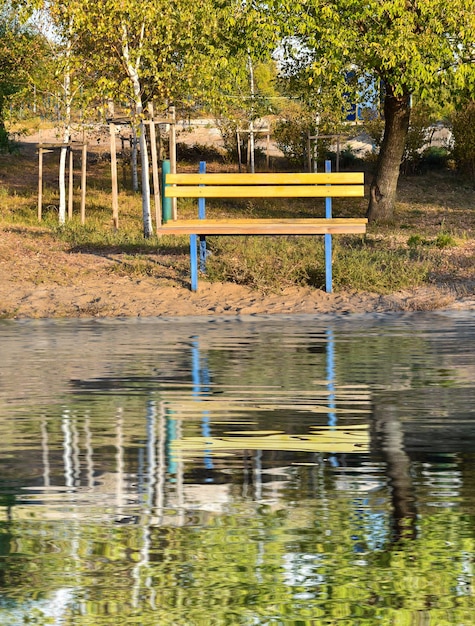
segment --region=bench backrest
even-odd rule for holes
[[[228,173],[194,173],[166,174],[165,197],[188,198],[246,198],[269,197],[281,198],[292,197],[362,197],[364,193],[364,173],[356,172],[347,173],[336,172],[332,173],[258,173],[250,174]]]

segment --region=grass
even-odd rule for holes
[[[366,237],[342,236],[333,237],[333,274],[334,290],[349,289],[386,293],[449,278],[456,280],[473,278],[473,233],[475,229],[475,212],[473,202],[473,184],[456,178],[452,172],[438,172],[401,180],[394,224],[383,227],[369,227]],[[37,220],[37,156],[21,152],[17,154],[0,157],[0,224],[3,228],[28,227],[33,234],[39,226],[48,231],[55,240],[66,244],[73,251],[120,255],[120,260],[111,271],[132,276],[158,278],[164,266],[176,266],[184,276],[188,270],[188,238],[167,237],[143,239],[140,196],[129,191],[123,179],[119,198],[119,230],[115,231],[112,224],[109,172],[106,159],[95,159],[90,167],[87,196],[87,225],[79,224],[76,205],[74,218],[62,227],[58,225],[58,200],[54,182],[57,175],[57,159],[45,159],[44,218],[40,226]],[[229,281],[267,291],[276,291],[289,285],[304,285],[320,289],[324,287],[324,254],[323,237],[209,237],[208,281]],[[257,201],[236,202],[218,201],[208,202],[208,215],[213,218],[239,214],[246,217],[319,216],[323,215],[323,200],[318,206],[307,200]],[[334,202],[334,216],[339,217],[365,215],[366,199]],[[179,216],[193,218],[196,214],[195,201],[185,200],[179,206]]]
[[[338,243],[335,250],[335,258],[333,267],[334,283],[337,288],[341,287],[374,292],[382,294],[403,289],[417,287],[428,281],[432,261],[429,254],[415,253],[411,250],[400,247],[389,248],[380,241],[374,242],[369,240],[358,246]]]
[[[229,281],[268,291],[276,291],[281,288],[297,284],[323,289],[325,284],[324,248],[322,238],[304,237],[221,237],[212,239],[210,257],[207,263],[209,281]],[[365,238],[349,237],[333,237],[333,284],[335,289],[351,289],[377,292],[382,294],[401,289],[419,286],[428,280],[432,262],[436,261],[427,251],[415,252],[409,248],[395,246],[389,250],[386,242]]]

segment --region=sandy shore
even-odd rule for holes
[[[330,294],[312,288],[294,287],[285,289],[279,293],[266,293],[230,283],[209,283],[201,279],[197,293],[190,292],[188,275],[179,275],[157,256],[154,277],[139,277],[122,273],[120,267],[123,261],[120,255],[101,255],[70,251],[66,245],[51,238],[46,231],[39,230],[32,235],[31,230],[9,228],[0,232],[0,318],[108,317],[183,316],[228,316],[267,314],[335,314],[346,315],[355,313],[452,309],[475,310],[475,296],[472,284],[460,283],[456,285],[431,285],[413,290],[384,295],[347,291]]]

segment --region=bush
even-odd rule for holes
[[[8,133],[5,128],[1,123],[0,125],[0,152],[3,153],[10,152],[11,150],[11,144],[10,142]]]
[[[384,131],[384,120],[375,111],[369,110],[365,110],[363,113],[363,126],[364,130],[370,139],[373,147],[373,152],[379,152],[383,137]]]
[[[452,123],[452,128],[454,143],[454,148],[453,153],[457,166],[459,170],[470,175],[475,179],[475,101],[471,101],[465,105],[465,107],[459,111],[453,116]]]
[[[222,163],[225,161],[225,157],[219,149],[209,145],[197,144],[190,145],[182,143],[177,143],[177,153],[181,161],[195,164],[202,161]]]
[[[429,142],[429,130],[432,122],[428,112],[424,107],[416,106],[411,113],[410,124],[406,140],[401,169],[404,174],[417,174],[421,173],[421,165],[424,146]]]
[[[448,165],[448,162],[450,157],[450,153],[448,149],[440,146],[430,146],[423,151],[421,159],[421,169],[424,171],[445,169]]]
[[[309,132],[313,134],[315,131],[315,121],[313,116],[303,110],[301,106],[296,103],[291,103],[283,113],[284,117],[277,122],[274,131],[274,137],[277,147],[291,163],[305,169],[307,164],[307,139]]]
[[[342,149],[339,156],[339,162],[340,168],[344,169],[348,169],[355,168],[356,165],[361,162],[361,158],[357,156],[353,148],[349,144]]]
[[[449,233],[441,232],[433,239],[424,238],[417,234],[411,235],[408,240],[407,244],[409,248],[415,249],[422,246],[434,246],[438,248],[454,247],[458,245],[456,241]]]

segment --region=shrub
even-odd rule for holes
[[[411,113],[410,124],[406,140],[401,169],[404,174],[415,174],[421,172],[421,164],[424,145],[429,141],[429,129],[432,122],[428,112],[424,107],[416,106]]]
[[[291,163],[306,168],[308,156],[307,153],[307,139],[309,132],[313,134],[315,131],[315,123],[314,116],[303,110],[301,106],[296,103],[291,103],[283,114],[285,116],[276,123],[274,131],[274,137],[277,147]]]
[[[350,169],[355,167],[361,160],[357,155],[354,150],[350,145],[346,145],[341,151],[339,156],[339,160],[340,168],[345,169]]]
[[[459,170],[470,175],[475,179],[475,101],[471,101],[465,105],[465,107],[459,111],[453,116],[452,123],[454,146],[453,154]]]
[[[177,153],[181,161],[192,163],[197,163],[200,161],[214,162],[223,163],[225,159],[223,154],[220,150],[213,146],[201,144],[196,144],[190,145],[183,143],[177,143]]]
[[[446,233],[439,233],[435,239],[434,243],[438,248],[455,247],[457,244],[455,240],[450,234]]]
[[[440,169],[445,169],[448,165],[450,154],[448,149],[440,146],[430,146],[423,151],[421,159],[421,169],[424,171]]]

